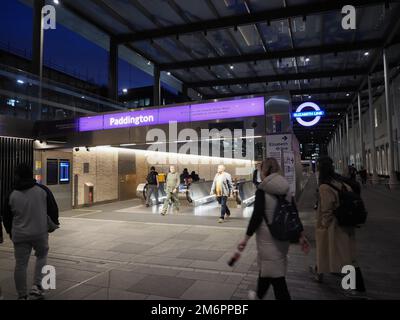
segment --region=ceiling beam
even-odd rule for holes
[[[308,16],[333,11],[341,12],[342,7],[349,4],[347,0],[331,0],[318,2],[311,5],[299,5],[256,12],[224,17],[185,24],[176,25],[133,33],[123,34],[118,37],[119,43],[123,43],[147,40],[171,36],[187,34],[198,32],[203,32],[206,30],[212,30],[246,25],[271,21],[280,20],[302,16]],[[358,7],[362,7],[383,4],[386,2],[393,2],[396,0],[352,0],[351,5]]]
[[[193,60],[189,60],[172,63],[168,63],[160,64],[160,70],[171,70],[182,69],[220,65],[226,65],[238,63],[242,63],[260,61],[273,60],[285,58],[290,58],[301,57],[325,54],[356,51],[359,50],[367,50],[380,48],[384,45],[384,41],[381,39],[375,39],[373,40],[369,40],[352,43],[346,43],[306,47],[293,49],[273,51],[230,56],[224,56],[208,58]],[[399,43],[400,41],[400,36],[392,40],[392,44]]]
[[[333,87],[311,88],[306,89],[298,90],[300,89],[289,90],[290,95],[294,96],[297,95],[319,94],[323,94],[341,92],[354,92],[357,88],[357,86],[345,86],[341,87]],[[218,99],[234,97],[236,96],[257,95],[279,94],[279,92],[270,90],[271,91],[251,91],[243,93],[234,93],[214,95],[205,95],[204,98],[207,99]]]
[[[208,80],[193,82],[188,82],[186,83],[189,88],[207,87],[220,86],[225,86],[241,84],[260,83],[271,82],[313,79],[336,77],[350,76],[367,75],[368,70],[364,68],[354,68],[356,69],[334,70],[329,70],[313,72],[295,73],[287,73],[276,75],[271,75],[251,77],[233,78],[224,79]]]

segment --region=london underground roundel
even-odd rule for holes
[[[293,112],[293,116],[300,125],[308,127],[310,126],[314,126],[316,124],[320,121],[321,117],[325,115],[325,112],[322,110],[320,108],[316,103],[310,102],[305,102],[298,106],[298,107],[294,113]],[[310,108],[314,110],[312,111],[307,111],[303,112],[304,107],[305,108]],[[304,118],[314,118],[310,120],[304,120]]]

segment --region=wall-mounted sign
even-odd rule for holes
[[[312,102],[305,102],[298,106],[298,107],[294,113],[292,115],[300,125],[310,127],[308,126],[313,126],[319,122],[321,118],[321,117],[325,115],[325,112],[316,104]],[[308,107],[313,109],[313,111],[306,111],[302,112],[303,109]],[[302,118],[313,118],[312,120],[308,121],[309,120],[305,120]]]
[[[187,105],[163,108],[141,110],[119,113],[107,114],[95,116],[78,118],[79,131],[89,131],[144,126],[167,124],[170,122],[176,122],[181,123],[188,122],[227,119],[260,116],[264,116],[264,97],[256,97],[258,98],[241,99],[208,103]]]

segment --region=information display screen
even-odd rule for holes
[[[70,161],[68,160],[60,160],[59,163],[59,183],[62,184],[68,184],[70,181]]]

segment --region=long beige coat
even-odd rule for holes
[[[319,273],[340,273],[344,265],[352,265],[356,266],[355,255],[355,230],[351,227],[342,227],[338,225],[337,220],[333,213],[334,209],[338,208],[339,202],[338,192],[326,184],[321,184],[319,188],[319,202],[317,211],[316,228],[316,247],[317,269]],[[334,180],[331,184],[341,189],[341,184]],[[345,185],[348,190],[352,190],[349,186]]]
[[[269,277],[274,278],[283,277],[286,275],[288,262],[287,257],[290,243],[287,241],[279,241],[272,236],[264,219],[256,232],[256,240],[258,256],[257,259],[261,277]],[[264,190],[265,196],[265,214],[270,222],[272,221],[277,202],[275,195],[286,195],[288,201],[290,200],[289,189],[289,184],[284,177],[277,173],[273,173],[267,177],[258,185],[258,189]]]

